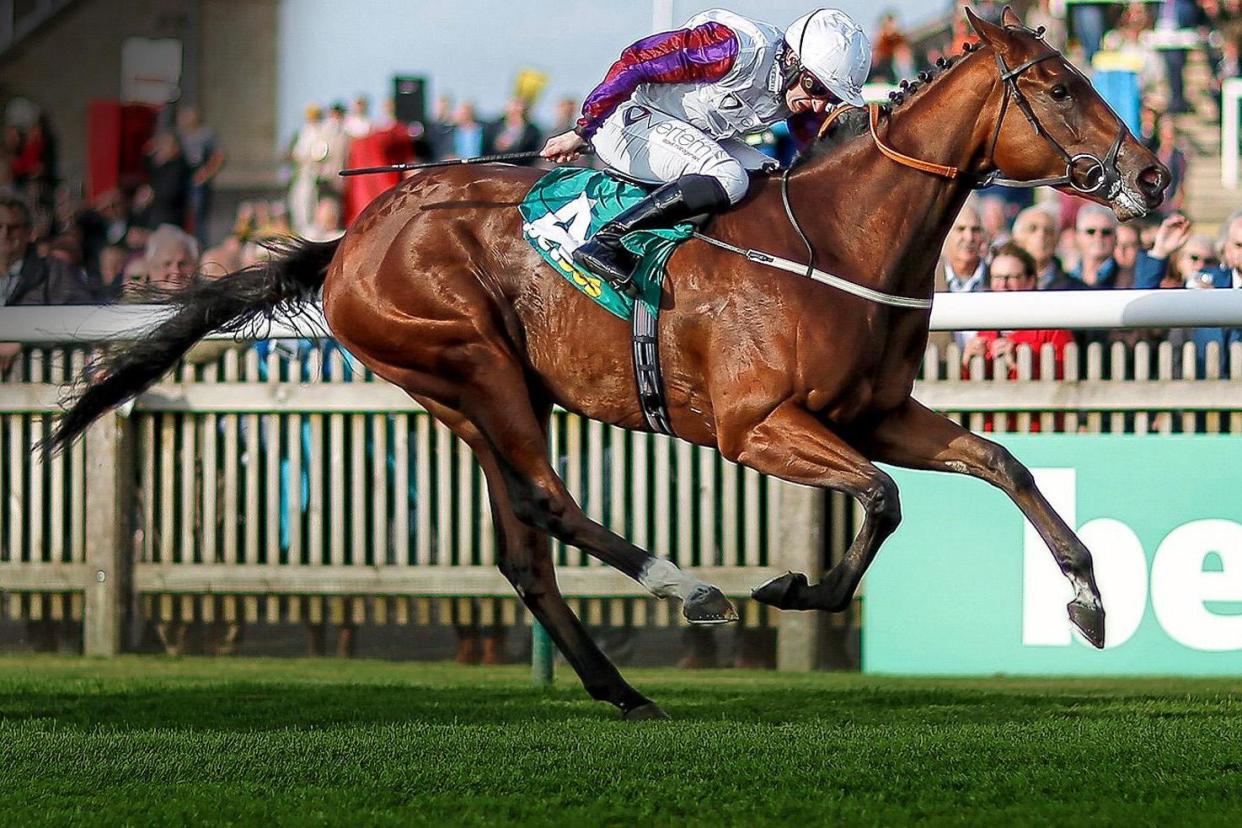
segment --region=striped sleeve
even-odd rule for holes
[[[714,82],[724,77],[732,67],[739,50],[738,38],[730,28],[715,22],[708,22],[694,28],[656,34],[635,43],[623,51],[602,82],[586,98],[576,130],[584,139],[589,139],[604,121],[644,83]]]

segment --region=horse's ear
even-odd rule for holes
[[[1014,12],[1011,6],[1005,5],[1002,16],[1002,24],[1006,27],[1026,28],[1021,18]]]
[[[968,5],[965,10],[968,21],[981,40],[997,51],[1002,51],[1005,47],[1007,36],[1004,29],[979,17]]]

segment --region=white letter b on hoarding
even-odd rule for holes
[[[1089,522],[1078,529],[1079,537],[1092,553],[1096,578],[1107,615],[1106,648],[1119,647],[1137,631],[1146,607],[1147,579],[1146,557],[1139,538],[1127,525],[1109,518],[1101,518]],[[1041,538],[1029,521],[1024,521],[1023,570],[1023,614],[1022,641],[1025,646],[1068,646],[1074,637],[1086,646],[1086,641],[1074,630],[1067,617],[1065,606],[1073,597],[1072,589]],[[1037,485],[1054,509],[1072,529],[1076,524],[1076,470],[1071,468],[1031,469]]]

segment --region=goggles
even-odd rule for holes
[[[798,84],[803,91],[814,97],[824,99],[831,103],[841,103],[840,99],[820,81],[807,71],[803,70],[800,74]]]

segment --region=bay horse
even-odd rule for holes
[[[839,611],[847,607],[865,570],[901,518],[897,486],[874,462],[968,474],[1001,488],[1038,530],[1074,590],[1068,617],[1096,647],[1103,646],[1104,615],[1089,552],[1036,488],[1029,470],[1004,449],[922,406],[910,396],[927,341],[934,265],[952,221],[973,187],[990,178],[1051,184],[1110,206],[1122,221],[1145,214],[1161,204],[1170,174],[1129,132],[1082,75],[1007,10],[1001,26],[967,12],[982,42],[881,112],[859,110],[836,119],[786,174],[759,178],[742,204],[715,219],[704,231],[716,240],[804,262],[809,247],[818,266],[874,292],[923,301],[922,307],[894,306],[774,270],[698,239],[681,244],[669,262],[658,329],[669,416],[676,435],[760,472],[796,483],[847,492],[863,505],[865,521],[843,559],[815,585],[791,572],[755,589],[754,598],[784,609]],[[100,414],[154,383],[198,339],[213,329],[238,330],[257,318],[296,309],[322,292],[323,311],[332,335],[375,374],[399,386],[470,445],[487,479],[502,572],[572,665],[592,697],[615,704],[627,719],[663,718],[663,711],[627,683],[589,637],[557,589],[548,535],[583,549],[641,582],[656,596],[680,598],[690,621],[719,622],[737,618],[724,594],[593,522],[570,496],[548,458],[548,426],[552,405],[623,428],[647,430],[630,361],[630,327],[579,295],[524,242],[517,206],[541,173],[524,167],[446,167],[416,174],[373,201],[339,242],[289,242],[270,262],[189,288],[174,299],[178,308],[147,337],[111,355],[59,423],[50,446],[64,446]]]

